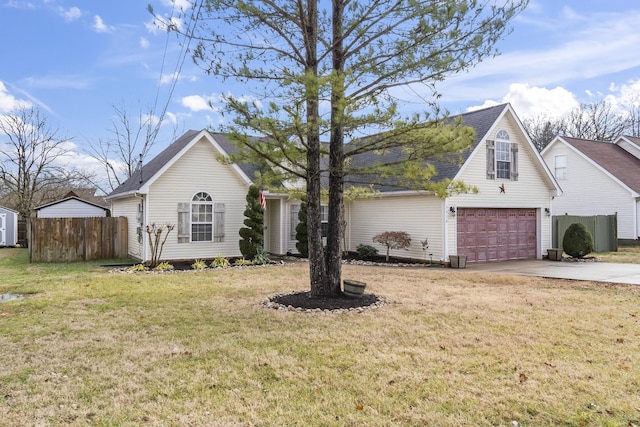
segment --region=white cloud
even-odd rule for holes
[[[198,95],[194,95],[183,97],[181,100],[182,105],[194,112],[207,111],[217,111],[221,110],[217,107],[213,106],[214,102],[220,102],[220,96],[215,94],[211,94],[213,95],[205,97]]]
[[[61,9],[61,15],[67,23],[68,22],[72,22],[78,19],[82,16],[82,14],[81,10],[77,7],[72,7],[67,10]]]
[[[57,89],[61,89],[65,88],[70,89],[85,89],[90,86],[90,82],[79,76],[64,76],[60,77],[54,76],[47,76],[43,77],[29,77],[22,80],[26,85],[32,88]]]
[[[179,73],[175,72],[174,73],[168,74],[163,74],[160,79],[160,84],[169,84],[173,82],[174,81],[179,79]]]
[[[33,9],[36,7],[33,3],[26,1],[12,0],[8,0],[5,4],[6,7],[9,7],[17,9]]]
[[[94,18],[94,23],[93,27],[94,31],[98,32],[99,33],[106,33],[111,32],[115,29],[113,28],[115,27],[106,25],[102,19],[99,15],[95,15]]]
[[[191,8],[192,4],[189,0],[163,0],[163,4],[166,6],[170,7],[174,7],[174,6],[181,11],[185,11]]]
[[[160,84],[162,85],[166,84],[170,84],[178,80],[187,80],[191,82],[194,82],[198,80],[198,77],[194,75],[184,75],[177,73],[179,72],[176,72],[168,74],[163,74],[160,79]]]
[[[142,114],[140,117],[141,121],[141,125],[145,126],[150,123],[152,126],[156,126],[160,121],[160,117],[156,115],[150,114]],[[176,125],[177,123],[177,118],[176,114],[170,112],[166,112],[162,121],[161,125],[169,124]]]
[[[4,83],[0,80],[0,114],[4,114],[16,109],[24,108],[28,108],[32,106],[32,103],[28,101],[18,99],[9,93]]]
[[[164,17],[158,16],[154,16],[151,21],[144,24],[148,32],[152,34],[156,34],[161,31],[168,31],[170,27],[180,31],[182,31],[184,26],[184,21],[182,18],[174,16],[170,17],[166,15]]]
[[[512,42],[516,49],[504,50],[501,55],[482,62],[468,72],[459,73],[448,78],[437,86],[446,101],[460,101],[478,99],[487,99],[509,90],[509,85],[514,82],[525,82],[533,87],[553,87],[558,86],[569,87],[572,81],[595,79],[614,73],[618,73],[640,67],[640,57],[637,53],[637,48],[640,44],[640,34],[637,30],[637,22],[640,22],[640,10],[633,10],[622,13],[595,13],[588,15],[580,15],[572,10],[565,8],[560,17],[549,14],[536,16],[541,23],[531,21],[531,15],[523,26],[544,27],[548,40],[541,40],[524,37],[519,38],[508,38],[506,42]],[[516,37],[517,31],[511,37]]]
[[[467,110],[471,111],[507,102],[511,104],[521,119],[529,119],[540,116],[545,116],[551,118],[558,118],[567,115],[571,110],[579,105],[575,95],[563,87],[556,87],[552,89],[548,89],[543,87],[532,87],[527,84],[511,84],[508,93],[504,96],[500,102],[493,100],[487,100],[482,105],[471,107]]]
[[[612,101],[613,98],[615,98],[617,103],[640,105],[640,78],[626,83],[621,85],[617,85],[612,83],[609,88],[611,93],[605,97],[607,100]]]
[[[150,46],[150,42],[144,37],[140,37],[139,44],[140,42],[140,47],[144,48],[145,49],[149,47]]]

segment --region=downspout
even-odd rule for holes
[[[145,203],[145,199],[144,195],[136,192],[134,194],[134,198],[139,199],[142,210],[142,214],[140,215],[140,219],[137,224],[136,231],[139,229],[138,241],[140,246],[138,252],[143,263],[147,261],[147,250],[146,239],[144,229],[144,225],[146,221],[146,217],[147,213]]]
[[[640,203],[640,196],[639,196],[637,197],[636,198],[636,202],[634,206],[634,212],[635,222],[634,220],[635,226],[634,233],[636,237],[636,240],[640,240],[640,213],[638,207],[639,209]]]
[[[441,258],[444,263],[447,259],[448,247],[448,219],[446,205],[446,201],[443,197],[441,205],[441,214],[444,221],[441,221],[443,229],[442,232],[443,239],[442,248],[443,253]]]

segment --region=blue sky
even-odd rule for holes
[[[121,106],[134,116],[153,107],[158,112],[167,104],[167,122],[173,122],[180,132],[219,124],[224,118],[206,105],[209,100],[218,105],[220,93],[232,90],[236,96],[242,96],[241,87],[228,85],[206,75],[187,57],[181,67],[182,50],[173,34],[169,36],[154,26],[146,5],[151,4],[158,15],[170,16],[176,8],[189,8],[189,0],[0,0],[0,116],[19,106],[36,106],[48,116],[49,121],[65,135],[72,137],[77,160],[91,164],[84,152],[88,142],[108,138],[113,118],[113,105]],[[531,0],[529,7],[513,21],[514,32],[499,44],[502,55],[485,61],[467,72],[449,79],[438,87],[442,95],[441,104],[454,113],[506,101],[510,102],[522,119],[542,113],[558,117],[580,103],[606,98],[615,103],[634,96],[640,98],[640,3],[627,0]],[[169,125],[158,142],[158,150],[168,145]]]

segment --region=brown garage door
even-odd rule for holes
[[[536,258],[536,223],[536,209],[531,209],[457,208],[457,249],[459,255],[467,255],[469,262],[480,262]]]

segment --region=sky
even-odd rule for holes
[[[181,10],[189,10],[189,0],[0,0],[0,117],[15,108],[36,107],[47,116],[48,122],[62,135],[70,137],[70,149],[74,155],[68,161],[91,167],[95,163],[87,153],[88,145],[110,137],[115,106],[123,109],[135,119],[140,112],[167,110],[165,122],[156,147],[156,152],[169,145],[174,126],[179,134],[190,129],[214,128],[229,119],[208,105],[220,106],[220,94],[231,92],[236,96],[243,96],[242,87],[219,81],[195,65],[175,35],[159,30],[146,6],[151,5],[157,15],[169,18]],[[441,105],[454,114],[504,102],[510,102],[521,119],[533,118],[541,114],[559,118],[581,103],[606,99],[615,105],[640,96],[640,2],[624,0],[531,0],[527,9],[512,21],[513,32],[498,44],[501,55],[486,60],[468,71],[451,77],[438,86]]]

